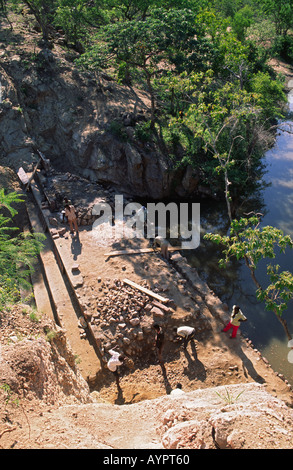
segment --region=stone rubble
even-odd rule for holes
[[[84,309],[84,316],[95,338],[102,357],[106,362],[106,357],[105,353],[110,349],[117,346],[127,355],[132,356],[132,355],[139,356],[147,354],[153,348],[151,347],[154,341],[154,332],[153,325],[157,320],[162,325],[168,325],[170,317],[175,310],[171,307],[161,304],[144,293],[138,291],[124,284],[123,281],[116,279],[112,282],[106,279],[99,283],[100,289],[103,293],[102,298],[97,299],[93,296],[90,301],[86,295],[78,300]],[[194,320],[200,317],[201,321],[194,322],[197,326],[197,333],[201,333],[210,327],[208,321],[195,309],[193,316]],[[168,339],[172,341],[173,337],[171,333],[168,333]],[[143,286],[147,287],[146,280]],[[157,287],[156,291],[161,291]]]

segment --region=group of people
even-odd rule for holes
[[[119,376],[119,367],[122,366],[126,358],[124,354],[119,353],[116,349],[117,348],[113,348],[108,351],[111,356],[107,363],[108,368],[114,375],[116,380],[117,388],[120,389]],[[182,326],[178,328],[174,327],[174,337],[175,341],[181,341],[185,349],[187,346],[189,341],[193,339],[195,335],[195,328],[187,326]],[[159,363],[161,364],[163,363],[162,356],[162,348],[163,350],[165,336],[162,327],[158,323],[154,323],[153,327],[155,330],[155,346],[157,351]]]
[[[230,337],[233,339],[236,338],[237,332],[241,323],[247,320],[247,319],[242,312],[239,306],[233,305],[232,311],[229,322],[227,324],[222,330],[222,332],[226,332],[232,329],[232,333]],[[174,327],[173,331],[174,333],[174,340],[182,343],[185,350],[189,342],[194,339],[196,330],[190,326],[185,325],[178,327]],[[119,378],[119,368],[124,362],[125,356],[117,351],[114,348],[108,351],[111,356],[107,364],[108,368],[115,376],[118,389],[120,389]],[[157,323],[153,323],[153,327],[155,331],[155,346],[157,351],[159,363],[163,364],[162,354],[165,338],[163,327]],[[179,382],[176,388],[170,394],[177,395],[183,393],[181,384]]]

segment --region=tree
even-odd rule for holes
[[[152,83],[154,78],[170,67],[170,59],[176,48],[176,53],[190,49],[196,40],[195,38],[196,30],[194,20],[195,16],[190,10],[171,10],[157,9],[152,11],[149,16],[143,20],[134,20],[112,24],[102,28],[96,38],[97,42],[89,51],[84,54],[78,62],[82,66],[94,68],[109,66],[112,62],[116,67],[123,63],[127,70],[136,69],[143,73],[151,101],[151,122],[153,127],[155,119],[155,94]]]
[[[116,13],[116,16],[120,17],[124,20],[130,21],[136,19],[144,20],[146,16],[149,8],[158,3],[158,1],[154,0],[107,0],[105,5],[108,10],[113,13],[112,15]]]
[[[68,42],[72,42],[76,46],[78,42],[85,34],[85,16],[86,12],[87,0],[59,0],[54,20],[54,24],[58,27],[61,27],[65,34],[65,37]]]
[[[250,272],[253,281],[256,287],[256,295],[258,300],[265,302],[265,309],[273,312],[282,325],[289,341],[292,337],[288,329],[286,320],[282,316],[288,306],[288,302],[293,298],[293,277],[292,273],[285,271],[280,272],[280,265],[267,264],[267,274],[270,282],[267,287],[263,287],[258,280],[256,274],[258,263],[262,260],[275,258],[275,248],[279,248],[280,252],[284,253],[287,248],[293,248],[293,242],[290,236],[284,235],[282,231],[274,227],[269,226],[259,227],[260,222],[257,216],[231,221],[230,234],[223,236],[219,234],[206,234],[204,238],[218,244],[223,246],[223,257],[219,262],[220,267],[225,268],[232,258],[239,260],[243,259]]]
[[[237,37],[240,41],[244,41],[245,39],[245,34],[248,27],[252,24],[253,16],[253,11],[250,6],[247,5],[235,13],[232,23],[232,25],[233,29],[237,36]]]
[[[287,99],[286,95],[284,91],[284,86],[283,82],[279,79],[273,79],[268,72],[259,72],[251,78],[250,88],[254,94],[256,94],[258,105],[262,108],[261,117],[264,119],[275,119],[283,117],[282,110],[282,106],[287,103]]]
[[[231,82],[220,87],[218,79],[214,77],[213,71],[209,70],[205,73],[195,74],[181,78],[186,84],[184,89],[186,94],[185,103],[189,102],[184,114],[181,118],[171,121],[171,126],[175,127],[179,120],[182,127],[192,132],[194,141],[201,142],[201,147],[209,166],[210,178],[212,171],[214,178],[217,174],[224,183],[224,192],[229,219],[231,222],[234,211],[231,188],[235,185],[235,189],[244,183],[246,179],[251,178],[251,169],[258,163],[253,161],[251,152],[255,147],[250,151],[249,144],[253,147],[251,140],[254,136],[253,132],[247,136],[247,126],[255,126],[261,110],[256,104],[254,95],[238,88]],[[198,155],[190,156],[196,166],[198,159]]]
[[[7,217],[0,213],[0,310],[9,302],[13,302],[18,299],[20,287],[26,287],[30,285],[28,280],[29,276],[32,271],[38,254],[42,247],[42,241],[45,237],[41,234],[19,233],[15,236],[11,234],[20,230],[11,225],[12,221],[11,217]],[[14,192],[6,194],[2,187],[0,190],[0,208],[6,208],[12,217],[18,213],[13,207],[12,204],[24,201]]]
[[[275,26],[276,30],[276,34],[280,36],[287,36],[289,30],[293,25],[293,0],[261,0],[260,5],[262,9],[265,14],[273,19]]]
[[[23,3],[27,5],[34,16],[39,25],[41,29],[44,41],[48,41],[49,37],[49,32],[54,16],[55,11],[54,8],[55,4],[55,0],[23,0]],[[14,0],[15,3],[18,0]]]

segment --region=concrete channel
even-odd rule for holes
[[[83,316],[80,307],[75,295],[70,276],[63,262],[62,257],[58,251],[48,224],[48,211],[41,209],[42,195],[38,186],[35,182],[31,182],[31,197],[27,198],[27,211],[32,231],[45,234],[44,248],[40,254],[41,270],[36,274],[32,276],[35,299],[38,310],[47,314],[57,325],[66,330],[69,344],[78,362],[78,367],[85,380],[90,381],[94,380],[101,368],[101,365],[95,347],[94,340],[88,330],[86,338],[81,338],[80,333],[79,319]]]

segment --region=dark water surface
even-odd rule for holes
[[[233,304],[238,304],[248,319],[241,327],[242,333],[251,339],[254,345],[270,363],[274,370],[284,375],[293,386],[293,364],[288,362],[287,356],[290,350],[287,345],[288,341],[282,326],[272,312],[265,311],[264,304],[257,302],[255,295],[255,286],[250,276],[249,270],[241,263],[237,263],[228,270],[219,269],[218,264],[220,253],[216,247],[202,241],[201,247],[186,256],[190,264],[197,268],[199,273],[206,281],[212,290],[231,308]],[[262,192],[265,213],[262,224],[275,226],[293,238],[293,135],[282,131],[277,137],[274,147],[266,153],[265,158],[267,169],[265,180],[269,185]],[[226,205],[213,207],[209,204],[201,204],[201,225],[202,235],[207,232],[215,232],[225,226],[226,216]],[[277,255],[273,262],[280,265],[281,269],[293,272],[293,250],[287,250],[284,255]],[[288,309],[283,315],[287,322],[291,333],[293,336],[293,302],[291,302]],[[266,264],[262,262],[257,270],[257,277],[263,285],[267,285]],[[293,82],[292,89],[289,95],[289,109],[293,112]],[[292,120],[287,124],[293,124]]]

